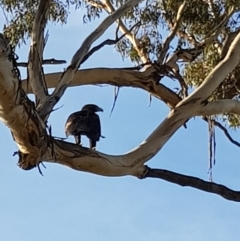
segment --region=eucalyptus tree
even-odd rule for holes
[[[142,179],[150,177],[159,178],[185,186],[191,186],[209,192],[218,194],[229,200],[240,201],[240,192],[234,191],[224,186],[164,170],[150,168],[146,164],[167,142],[181,126],[187,126],[187,122],[191,117],[199,116],[208,123],[211,128],[215,125],[221,128],[232,143],[240,146],[229,134],[227,128],[239,127],[240,104],[239,99],[239,67],[240,55],[239,10],[240,2],[227,0],[195,0],[191,1],[173,0],[164,0],[160,1],[152,0],[81,0],[39,0],[1,0],[1,7],[6,19],[3,31],[0,38],[0,119],[9,128],[18,147],[19,166],[26,171],[38,166],[44,162],[52,162],[68,166],[76,170],[107,176],[122,176],[131,175]],[[65,90],[71,86],[90,85],[92,84],[107,84],[119,87],[123,86],[140,88],[169,106],[169,113],[159,126],[137,148],[122,155],[109,155],[52,137],[51,130],[46,123],[54,107],[64,94]],[[61,24],[66,24],[70,6],[77,8],[83,7],[85,12],[82,22],[96,21],[99,26],[87,37],[76,51],[64,72],[45,74],[41,65],[48,64],[59,64],[65,61],[53,59],[43,59],[43,53],[48,34],[45,29],[48,21],[57,22]],[[129,58],[134,65],[123,69],[98,68],[92,69],[81,69],[81,64],[97,51],[106,45],[114,45],[123,58]],[[27,37],[31,39],[28,59],[28,63],[19,63],[14,51],[16,46],[23,44]],[[116,24],[116,35],[114,39],[105,41],[99,45],[92,47],[93,43],[115,22]],[[175,91],[161,83],[162,78],[170,78],[179,81],[179,91]],[[19,65],[26,67],[28,79],[22,80],[18,69]],[[99,25],[98,18],[105,12],[107,16]],[[29,92],[36,96],[34,103],[28,97]],[[47,88],[55,88],[51,95]],[[161,32],[167,32],[165,39]]]

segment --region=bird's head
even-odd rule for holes
[[[96,105],[92,104],[88,104],[82,107],[83,112],[84,111],[88,111],[92,113],[97,112],[104,112],[102,111],[104,110]]]

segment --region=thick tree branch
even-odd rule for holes
[[[240,60],[240,54],[239,56],[240,48],[240,33],[239,33],[231,44],[228,52],[224,59],[217,65],[215,67],[209,74],[203,82],[192,94],[187,97],[184,101],[187,102],[194,96],[195,100],[196,99],[206,100],[225,78],[227,75],[229,73],[239,64]]]
[[[96,68],[94,69],[90,69],[78,70],[74,76],[69,86],[70,87],[85,85],[103,84],[107,84],[122,87],[124,86],[129,87],[133,87],[140,88],[147,91],[157,98],[162,100],[172,109],[181,100],[180,97],[171,90],[163,85],[158,83],[155,79],[154,75],[147,76],[144,72],[140,72],[131,70],[120,69],[100,68]],[[48,88],[55,88],[62,73],[53,73],[49,74],[45,74],[45,78]],[[31,89],[27,89],[27,80],[22,80],[22,86],[25,91],[29,91],[26,93],[32,93]]]
[[[30,48],[28,66],[28,76],[30,84],[36,99],[36,105],[40,104],[45,98],[48,94],[48,93],[45,82],[44,77],[42,66],[43,53],[44,45],[44,31],[47,21],[47,17],[48,9],[50,4],[50,0],[40,0],[40,1],[35,18],[33,23],[32,36],[31,35],[32,40]]]
[[[60,99],[64,93],[67,87],[72,80],[76,71],[79,67],[80,64],[82,60],[89,50],[93,42],[97,40],[108,28],[111,24],[112,24],[126,12],[126,11],[140,2],[140,0],[129,0],[128,2],[123,5],[117,10],[112,14],[106,18],[102,22],[83,42],[81,46],[74,55],[71,61],[71,63],[63,74],[59,81],[59,83],[54,91],[50,97],[45,98],[45,99],[38,109],[39,114],[46,119],[49,114],[52,110],[55,105]]]
[[[240,29],[237,30],[237,31],[227,34],[225,41],[224,40],[223,45],[221,51],[221,56],[219,57],[223,58],[225,57],[229,49],[229,47],[232,42],[240,31]]]
[[[41,160],[41,156],[46,150],[47,143],[46,140],[47,135],[43,125],[34,109],[35,107],[33,103],[29,100],[24,92],[21,88],[20,81],[18,78],[18,76],[14,70],[13,61],[11,58],[11,49],[5,39],[3,35],[0,35],[0,119],[4,124],[8,126],[11,131],[12,135],[20,150],[24,155],[28,155],[32,158],[36,160]]]
[[[223,99],[225,100],[220,100],[212,102],[210,102],[203,106],[199,108],[198,109],[196,112],[197,115],[203,115],[207,116],[220,114],[227,113],[237,114],[240,115],[240,102],[235,100]]]
[[[199,189],[200,190],[207,192],[214,193],[221,196],[226,199],[237,202],[240,202],[240,191],[235,191],[228,188],[227,187],[220,184],[217,184],[213,182],[208,182],[198,178],[190,176],[180,174],[166,170],[158,169],[154,169],[148,168],[148,170],[146,173],[145,177],[157,178],[161,179],[183,186],[187,186]]]

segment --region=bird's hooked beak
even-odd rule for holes
[[[98,107],[97,111],[99,112],[103,112],[103,109],[99,107]]]

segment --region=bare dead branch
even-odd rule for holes
[[[140,2],[140,0],[130,0],[123,5],[117,10],[109,16],[105,18],[102,22],[83,42],[80,48],[76,52],[73,57],[70,64],[67,69],[60,78],[59,83],[54,91],[51,96],[47,97],[43,102],[38,108],[38,111],[40,115],[44,120],[48,118],[48,113],[50,113],[53,108],[60,99],[71,81],[82,60],[89,50],[93,42],[95,42],[108,28],[113,23],[119,18],[128,10]]]
[[[48,92],[44,78],[43,70],[42,68],[42,64],[44,44],[44,32],[47,21],[47,14],[50,3],[50,0],[40,0],[40,1],[35,18],[33,23],[32,36],[31,35],[32,40],[30,48],[28,66],[28,76],[30,84],[36,99],[36,105],[40,104],[45,98],[48,94]]]
[[[53,65],[64,64],[67,62],[64,60],[57,60],[53,58],[51,59],[46,59],[42,61],[42,65]],[[22,67],[27,67],[28,65],[28,63],[24,62],[19,62],[18,61],[17,66]]]
[[[213,193],[219,195],[228,200],[234,201],[236,202],[240,202],[240,191],[235,191],[226,187],[226,186],[212,182],[208,182],[203,180],[202,179],[173,172],[166,170],[160,169],[156,169],[148,168],[148,170],[145,176],[145,178],[149,177],[154,178],[158,178],[173,183],[183,186],[187,186],[195,188],[206,192]]]

